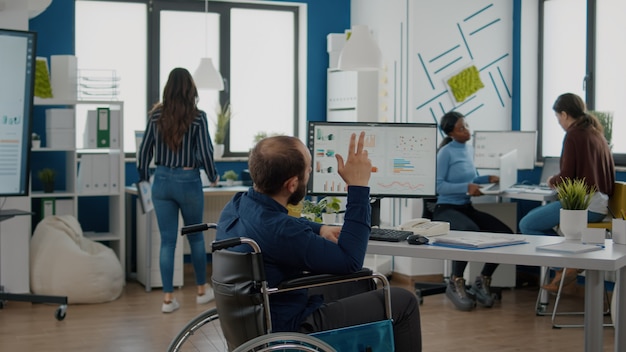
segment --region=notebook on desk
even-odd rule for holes
[[[503,192],[512,186],[517,183],[517,151],[516,149],[500,156],[500,168],[499,183],[493,184],[481,185],[480,192],[486,195],[497,195]]]

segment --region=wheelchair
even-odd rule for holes
[[[347,350],[345,346],[333,346],[343,331],[357,331],[362,335],[356,340],[379,339],[372,344],[383,343],[389,346],[388,351],[393,351],[393,340],[391,307],[389,282],[385,276],[367,269],[346,275],[307,275],[281,283],[276,288],[270,288],[265,278],[263,259],[260,248],[254,240],[242,237],[212,242],[213,270],[211,279],[215,296],[216,308],[210,309],[200,314],[187,323],[170,343],[167,351],[228,351],[235,352],[258,351],[319,351],[330,352]],[[272,332],[271,315],[269,307],[269,296],[273,294],[302,289],[359,281],[360,280],[376,280],[381,284],[384,295],[386,320],[309,335],[292,332]],[[215,223],[184,226],[181,230],[181,235],[217,228]],[[252,252],[244,253],[225,250],[245,243],[252,248]],[[349,350],[368,351],[372,350],[367,341],[360,341],[358,350],[351,346]],[[344,336],[339,344],[352,342]]]

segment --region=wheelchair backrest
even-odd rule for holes
[[[265,319],[265,310],[263,296],[261,290],[262,284],[265,280],[262,257],[261,253],[240,253],[224,249],[213,252],[213,260],[212,283],[215,295],[215,300],[221,326],[230,351],[255,337],[268,333]]]

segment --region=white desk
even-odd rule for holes
[[[467,250],[427,245],[418,246],[410,245],[405,242],[397,243],[374,241],[369,242],[367,252],[371,254],[378,254],[422,258],[488,262],[540,266],[568,267],[586,269],[584,330],[585,336],[585,352],[592,352],[603,351],[603,305],[604,271],[617,271],[616,293],[618,298],[616,307],[615,336],[615,344],[614,348],[615,352],[626,351],[626,334],[623,330],[621,322],[626,326],[626,295],[620,292],[626,292],[626,245],[613,245],[612,240],[605,240],[606,248],[599,251],[577,254],[571,254],[553,253],[545,251],[537,251],[536,246],[563,241],[563,238],[547,236],[526,236],[528,244],[501,247],[477,250]],[[454,233],[460,231],[450,231]]]
[[[143,214],[139,205],[137,205],[136,215],[137,252],[137,280],[145,286],[146,291],[151,291],[151,287],[162,287],[159,265],[160,236],[154,212],[150,214]],[[247,186],[234,186],[232,187],[213,187],[203,188],[204,198],[204,205],[203,222],[217,222],[224,206],[236,193],[249,190]],[[185,251],[189,252],[187,241],[183,241],[179,235],[175,252],[174,275],[174,287],[183,287],[183,256]],[[132,198],[127,195],[137,195],[136,187],[126,187],[127,203]],[[211,241],[206,238],[208,236],[214,236],[214,233],[205,233],[205,245],[208,254],[210,250]],[[131,222],[127,220],[127,232],[132,231],[129,227]],[[182,218],[178,223],[182,227]],[[126,209],[131,209],[129,202]],[[127,268],[131,267],[129,262]],[[129,244],[126,248],[131,248]]]

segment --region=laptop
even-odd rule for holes
[[[500,183],[481,186],[480,191],[486,195],[497,195],[503,192],[517,183],[517,149],[513,150],[500,156]]]
[[[514,185],[514,188],[519,189],[524,189],[528,192],[536,191],[542,193],[548,191],[554,191],[547,183],[549,178],[559,173],[560,171],[560,157],[545,157],[539,184],[522,183]]]

